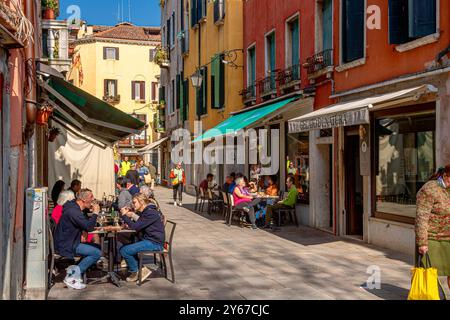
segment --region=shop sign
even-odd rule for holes
[[[349,111],[336,114],[336,113],[328,115],[323,115],[302,120],[289,122],[289,133],[293,133],[307,131],[332,128],[344,126],[350,126],[364,124],[368,124],[370,120],[369,119],[369,111],[367,107],[362,109]]]

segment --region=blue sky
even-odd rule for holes
[[[60,14],[59,19],[65,19],[72,15],[66,12],[69,6],[74,5],[79,6],[81,11],[81,20],[87,21],[88,24],[103,25],[116,25],[118,22],[118,11],[119,5],[124,8],[123,13],[123,21],[129,21],[129,1],[131,6],[131,22],[136,25],[143,26],[160,26],[160,13],[159,0],[60,0]]]

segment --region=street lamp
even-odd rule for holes
[[[191,77],[192,84],[194,88],[198,89],[201,88],[202,84],[202,80],[203,80],[202,76],[200,72],[200,70],[197,70]]]

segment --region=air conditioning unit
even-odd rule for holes
[[[26,218],[25,216],[26,236],[25,238],[26,242],[26,282],[25,286],[26,294],[26,299],[43,300],[47,298],[49,265],[48,267],[49,242],[48,235],[49,233],[47,221],[48,209],[48,188],[30,188],[26,190]]]

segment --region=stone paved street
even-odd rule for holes
[[[84,290],[78,291],[65,288],[60,281],[50,290],[49,299],[303,299],[406,299],[409,287],[412,257],[365,244],[356,240],[350,240],[305,227],[285,226],[281,231],[273,233],[262,230],[254,231],[234,225],[229,228],[218,215],[210,216],[193,212],[194,198],[184,194],[184,208],[174,208],[170,199],[171,190],[160,187],[156,190],[156,196],[169,219],[177,223],[174,241],[174,260],[176,276],[176,284],[169,282],[159,272],[155,272],[141,287],[124,282],[122,287],[118,288],[109,283],[90,285]],[[381,290],[363,288],[369,276],[366,272],[368,267],[374,265],[381,269]]]

